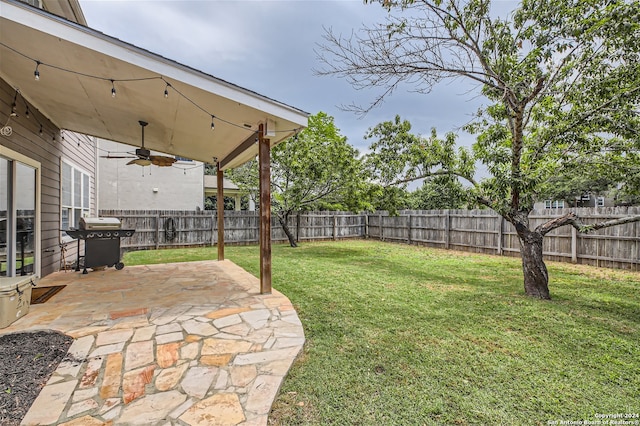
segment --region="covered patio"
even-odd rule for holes
[[[13,112],[18,95],[39,111],[57,128],[140,147],[136,152],[142,163],[151,164],[149,150],[214,164],[218,167],[217,179],[218,211],[223,212],[223,174],[225,169],[237,167],[258,156],[260,167],[260,291],[265,294],[271,292],[270,171],[270,148],[306,127],[309,113],[174,61],[87,27],[15,0],[0,0],[0,77],[15,89]],[[219,214],[218,259],[224,260],[224,240],[223,217]],[[41,225],[36,223],[36,270],[39,261]],[[140,136],[141,124],[144,137]]]
[[[59,331],[75,338],[67,356],[54,373],[23,420],[23,424],[90,425],[116,424],[265,425],[269,411],[283,379],[304,344],[304,334],[300,321],[289,300],[275,290],[270,294],[261,294],[259,280],[230,261],[226,260],[125,267],[121,272],[110,268],[85,275],[77,272],[59,272],[41,279],[38,286],[66,285],[63,289],[44,304],[32,305],[28,314],[4,329],[2,333],[47,329]]]

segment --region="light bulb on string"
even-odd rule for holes
[[[40,124],[39,136],[43,136],[43,126],[44,125]]]
[[[11,107],[11,112],[10,116],[12,117],[16,117],[18,116],[17,111],[17,103],[18,90],[16,90],[13,101]]]
[[[30,117],[30,113],[28,105],[27,104],[25,114],[25,118],[29,119]]]
[[[39,69],[38,68],[41,63],[40,61],[36,61],[36,67],[34,71],[34,77],[36,81],[39,81],[40,77]]]
[[[114,84],[114,80],[110,80],[112,84],[112,87],[111,92],[112,98],[115,98],[116,96],[116,90]]]
[[[211,115],[211,130],[214,130],[215,129],[215,125],[214,120],[215,116],[213,115]]]
[[[166,83],[166,86],[164,92],[164,97],[167,98],[168,98],[169,93],[168,90],[169,86],[170,88],[170,84],[168,83]]]

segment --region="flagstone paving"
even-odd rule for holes
[[[22,425],[191,425],[266,425],[269,412],[284,377],[303,346],[305,339],[301,323],[290,301],[275,289],[271,295],[259,295],[259,280],[231,262],[204,261],[199,262],[131,267],[118,271],[111,268],[83,275],[76,272],[56,273],[42,279],[38,286],[67,284],[66,288],[44,304],[31,306],[30,312],[0,333],[51,328],[76,338],[66,356],[41,392],[23,420]]]

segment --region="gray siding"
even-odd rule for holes
[[[41,163],[41,275],[45,276],[59,269],[60,237],[60,171],[61,157],[89,173],[91,180],[91,211],[94,215],[96,211],[95,196],[95,143],[94,138],[66,131],[61,131],[33,106],[29,104],[30,118],[25,117],[26,108],[22,97],[18,95],[17,110],[19,117],[11,119],[9,124],[13,130],[11,137],[0,136],[0,144]],[[0,78],[0,124],[4,125],[7,121],[15,93],[14,89]],[[43,136],[39,135],[41,123],[43,127]],[[69,245],[70,251],[75,248]]]

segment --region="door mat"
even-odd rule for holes
[[[41,304],[46,302],[50,298],[67,286],[65,285],[59,285],[61,286],[40,287],[36,287],[32,288],[31,293],[31,304]]]

